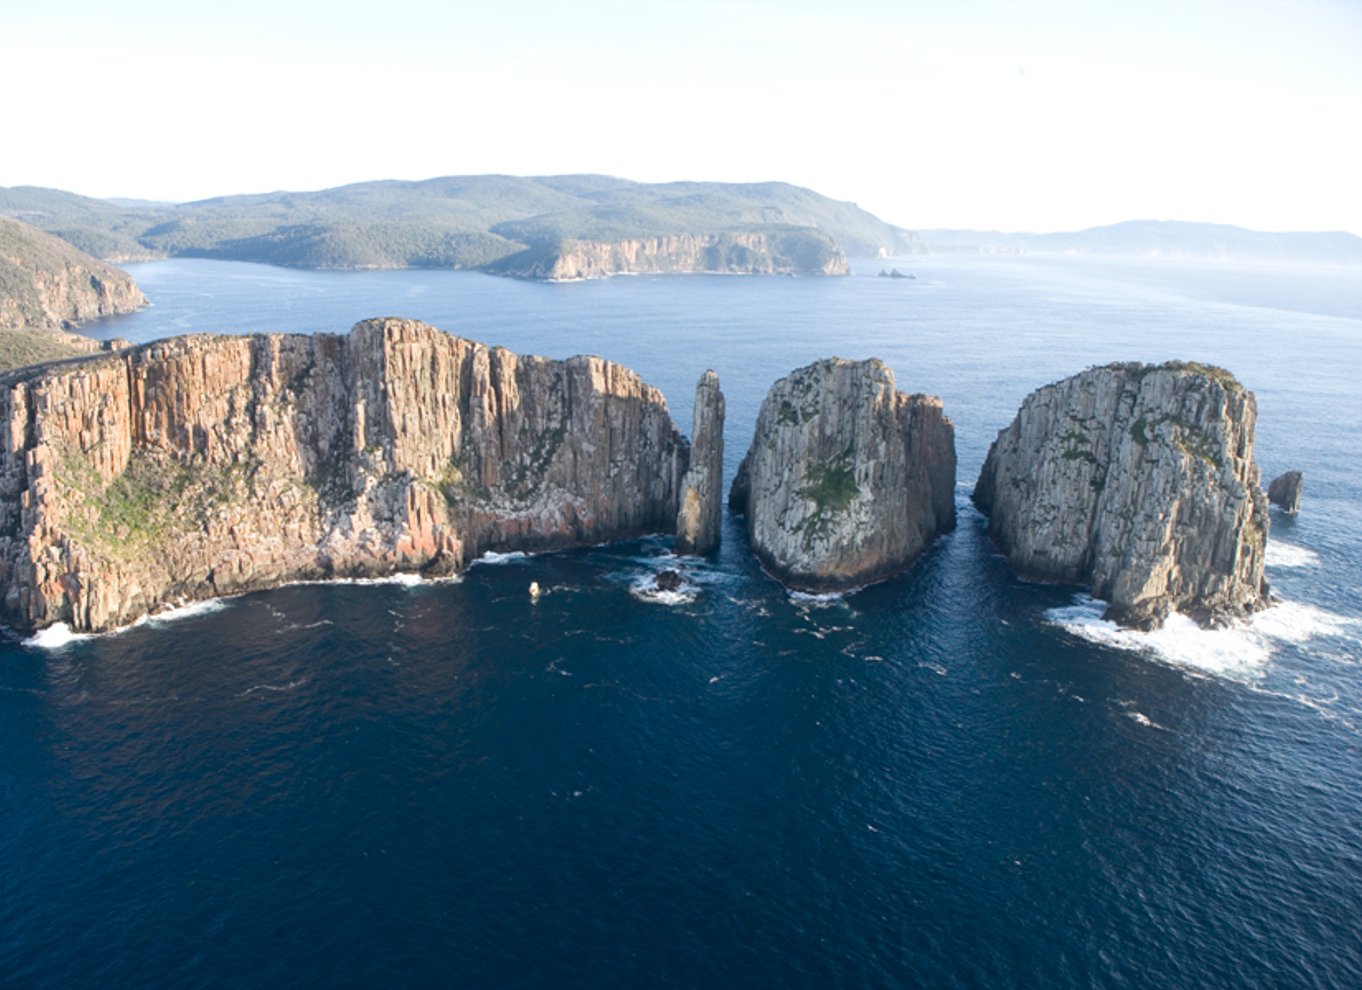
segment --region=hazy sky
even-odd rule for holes
[[[635,179],[787,180],[861,205],[902,226],[1059,230],[1139,218],[1202,220],[1266,229],[1362,229],[1362,3],[1357,0],[1085,0],[988,0],[575,2],[464,3],[435,0],[239,0],[214,6],[179,0],[4,0],[0,7],[0,81],[4,94],[0,186],[35,183],[91,195],[183,200],[240,192],[319,188],[361,180],[494,172],[528,175],[594,171]]]

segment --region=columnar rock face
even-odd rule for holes
[[[939,535],[954,528],[955,434],[936,397],[897,393],[892,372],[881,360],[854,362],[835,358],[819,361],[775,382],[761,407],[752,444],[737,473],[730,494],[730,507],[744,513],[752,549],[769,572],[793,589],[816,592],[845,590],[883,579],[903,570]]]
[[[12,219],[0,216],[0,327],[27,328],[69,327],[86,320],[113,314],[132,312],[146,305],[147,301],[130,276],[85,254],[58,238]]]
[[[0,604],[5,622],[26,630],[61,621],[81,630],[107,630],[169,603],[261,588],[292,580],[419,571],[453,573],[486,550],[552,549],[672,529],[689,446],[673,427],[662,395],[626,369],[592,356],[556,361],[489,348],[410,321],[383,319],[359,323],[348,336],[184,337],[68,364],[0,375]]]
[[[690,466],[683,480],[676,522],[676,549],[678,553],[707,554],[718,547],[720,539],[725,401],[717,374],[708,369],[697,383],[695,396]]]
[[[1015,570],[1025,576],[1088,585],[1093,595],[1110,603],[1106,617],[1136,628],[1157,628],[1174,609],[1210,626],[1264,607],[1269,601],[1263,570],[1269,519],[1253,451],[1256,405],[1254,396],[1225,371],[1200,365],[1173,363],[1162,365],[1117,364],[1090,370],[1033,392],[991,447],[974,492],[974,501],[989,518],[989,530]]]
[[[1280,475],[1271,482],[1268,488],[1268,500],[1289,513],[1298,513],[1302,492],[1302,472],[1292,470]]]
[[[509,259],[507,272],[523,277],[559,280],[599,278],[620,274],[669,273],[792,274],[846,275],[850,271],[841,248],[828,235],[808,229],[768,233],[679,234],[614,241],[572,240],[526,264]]]

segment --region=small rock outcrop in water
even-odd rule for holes
[[[268,587],[292,580],[381,575],[401,571],[453,573],[487,550],[548,550],[673,529],[689,446],[673,427],[662,395],[627,369],[592,356],[556,361],[487,347],[410,320],[383,319],[362,322],[348,335],[197,336],[165,340],[113,354],[0,375],[0,616],[15,628],[32,629],[63,621],[80,630],[107,630],[172,603]]]
[[[1280,475],[1271,482],[1268,489],[1268,500],[1290,514],[1298,512],[1302,493],[1302,472],[1292,470]]]
[[[717,374],[711,370],[704,372],[696,387],[690,465],[683,481],[676,523],[676,552],[684,554],[707,554],[718,547],[720,539],[725,402]]]
[[[989,530],[1016,571],[1025,576],[1088,585],[1093,595],[1109,602],[1107,618],[1135,628],[1157,628],[1170,611],[1180,611],[1210,626],[1264,607],[1269,601],[1263,573],[1269,516],[1253,454],[1256,407],[1254,396],[1223,370],[1195,364],[1171,363],[1162,365],[1119,364],[1093,369],[1035,391],[1025,400],[1016,418],[993,442],[974,492],[974,502],[989,518]]]
[[[935,397],[897,393],[892,372],[881,360],[854,362],[835,358],[819,361],[775,382],[761,407],[752,444],[737,473],[729,496],[732,509],[744,513],[752,548],[769,572],[793,589],[816,592],[845,590],[883,579],[904,570],[938,535],[954,527],[955,452],[953,427]]]
[[[681,573],[675,570],[668,569],[659,572],[654,579],[654,588],[659,591],[674,592],[681,588],[684,582]]]

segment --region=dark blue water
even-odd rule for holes
[[[1362,985],[1362,446],[1362,290],[1354,272],[1029,259],[912,259],[918,281],[660,277],[548,286],[446,272],[307,273],[183,260],[132,267],[156,308],[95,328],[137,340],[186,331],[341,330],[367,315],[413,316],[488,342],[558,356],[591,351],[628,363],[665,390],[684,429],[698,373],[716,367],[729,397],[728,470],[744,451],[761,397],[772,379],[819,355],[883,356],[905,389],[939,393],[957,426],[962,486],[971,484],[990,440],[1029,390],[1097,362],[1186,358],[1225,364],[1259,395],[1259,459],[1266,475],[1301,468],[1307,491],[1299,520],[1274,515],[1271,579],[1285,601],[1248,629],[1212,634],[1174,628],[1156,638],[1115,634],[1069,587],[1025,585],[1010,576],[962,499],[961,525],[903,577],[838,600],[793,599],[759,573],[732,521],[714,559],[683,561],[691,592],[674,605],[640,599],[633,586],[672,559],[666,539],[476,566],[459,583],[298,586],[245,597],[59,648],[0,644],[0,986],[412,986],[1353,987]],[[532,579],[549,590],[536,604],[525,593]]]

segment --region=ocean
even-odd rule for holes
[[[455,580],[300,585],[194,606],[106,636],[0,641],[0,987],[1319,987],[1362,987],[1362,324],[1362,279],[1356,269],[1080,258],[928,256],[859,264],[850,278],[639,277],[550,285],[453,272],[309,272],[184,259],[128,266],[155,307],[87,327],[91,335],[143,341],[185,332],[343,332],[366,316],[405,316],[524,353],[601,355],[631,366],[666,393],[676,422],[688,434],[695,379],[714,367],[727,394],[726,471],[731,480],[770,382],[819,356],[883,357],[903,390],[939,394],[958,431],[960,525],[899,578],[838,598],[793,597],[760,572],[733,517],[713,557],[675,559],[665,537],[549,555],[492,557]],[[1097,363],[1191,359],[1228,367],[1259,397],[1257,457],[1265,479],[1299,468],[1306,488],[1298,518],[1273,512],[1268,574],[1281,603],[1242,628],[1209,633],[1175,621],[1156,635],[1119,632],[1077,588],[1020,582],[996,553],[967,497],[991,441],[1031,390]],[[664,566],[685,572],[681,593],[657,598],[642,588]],[[916,280],[875,278],[895,264]]]

